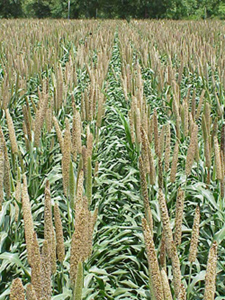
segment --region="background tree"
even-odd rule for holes
[[[17,18],[22,16],[23,14],[22,8],[22,4],[21,0],[0,0],[0,18],[8,18],[12,17]]]
[[[225,0],[144,0],[116,0],[112,1],[104,0],[85,0],[81,1],[77,0],[70,0],[70,18],[123,18],[121,19],[139,18],[143,19],[148,18],[154,18],[158,19],[163,18],[178,19],[225,18]],[[41,18],[68,18],[68,0],[0,0],[0,18],[34,17]]]

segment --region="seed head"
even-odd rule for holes
[[[32,246],[34,229],[33,224],[33,222],[31,210],[31,206],[27,188],[27,181],[26,176],[24,173],[23,179],[22,198],[22,205],[24,224],[25,236],[27,252],[28,260],[29,264],[32,265],[32,254],[31,250]]]
[[[159,201],[161,217],[163,225],[163,229],[165,233],[166,243],[166,248],[168,252],[169,257],[171,258],[172,252],[171,246],[173,241],[172,229],[171,229],[169,217],[168,211],[164,195],[162,190],[160,188],[159,190],[158,201]]]
[[[170,152],[170,144],[171,138],[170,129],[170,125],[168,122],[166,129],[166,138],[165,153],[164,161],[165,167],[165,172],[168,172],[169,168],[169,164]]]
[[[181,277],[180,262],[177,251],[176,247],[174,242],[172,240],[171,245],[171,257],[172,263],[173,279],[173,283],[175,295],[177,298],[180,292],[181,286]]]
[[[83,261],[86,257],[86,254],[84,242],[83,237],[84,239],[84,232],[86,224],[86,214],[84,208],[81,208],[76,215],[75,231],[72,237],[71,246],[70,267],[70,280],[73,286],[74,285],[75,285],[77,274],[78,265],[79,261]]]
[[[41,262],[40,249],[38,244],[37,237],[36,233],[34,231],[33,235],[33,239],[31,251],[32,256],[31,273],[31,282],[34,288],[36,295],[38,299],[41,297],[41,291],[42,287],[41,280]]]
[[[148,140],[147,135],[143,127],[141,127],[141,132],[142,148],[142,157],[144,164],[145,173],[150,173],[150,169],[149,156],[149,144]]]
[[[185,288],[183,284],[181,284],[180,292],[178,296],[178,300],[186,300],[186,292]]]
[[[145,216],[148,223],[153,233],[153,221],[150,207],[149,202],[148,190],[147,186],[146,175],[144,169],[144,165],[141,156],[139,158],[139,165],[140,175],[141,187],[142,195],[144,203]]]
[[[70,120],[66,119],[66,126],[64,138],[63,149],[62,155],[63,153],[62,160],[62,166],[63,184],[64,194],[66,195],[68,194],[69,180],[69,173],[70,163],[71,157],[70,159],[71,151],[71,138],[69,121]]]
[[[53,117],[53,122],[56,132],[57,138],[59,142],[61,150],[62,153],[63,151],[63,142],[64,144],[62,133],[58,123],[58,121],[54,115]]]
[[[31,128],[32,128],[30,119],[29,112],[26,104],[25,106],[24,104],[23,109],[23,115],[26,127],[28,138],[30,142],[32,139]]]
[[[24,289],[22,282],[19,278],[15,278],[17,279],[14,279],[11,286],[10,295],[10,300],[25,300],[25,296]]]
[[[216,279],[216,275],[217,257],[217,243],[218,242],[214,241],[209,251],[209,254],[207,264],[205,280],[205,285],[204,300],[213,300],[215,295],[216,286],[215,285]]]
[[[161,276],[160,272],[154,243],[153,239],[152,232],[148,224],[146,219],[142,218],[142,225],[144,236],[146,249],[148,261],[150,277],[150,281],[152,282],[153,292],[154,295],[156,300],[160,300],[164,298],[163,294],[163,290]]]
[[[184,203],[184,191],[179,187],[177,195],[176,204],[176,209],[175,226],[175,238],[174,236],[175,243],[176,245],[180,245],[181,241],[182,231],[182,221],[183,217]]]
[[[52,274],[54,274],[56,270],[56,249],[55,234],[53,226],[52,217],[52,210],[51,201],[50,188],[49,181],[46,181],[45,194],[45,199],[44,218],[44,239],[48,242],[50,250],[51,260],[51,266]]]
[[[200,216],[200,211],[199,206],[197,206],[195,212],[194,222],[193,224],[191,240],[189,254],[189,262],[191,263],[195,262],[197,255],[197,249],[199,236],[199,232]]]
[[[192,117],[194,121],[195,119],[196,105],[196,91],[194,88],[192,96]]]
[[[83,276],[83,264],[80,260],[78,263],[77,272],[77,276],[76,276],[74,292],[73,296],[73,300],[81,300],[82,298],[82,291],[84,282],[82,281],[84,281]]]
[[[161,268],[165,268],[166,266],[166,241],[165,232],[163,228],[161,238],[160,253],[160,264]]]
[[[205,90],[203,89],[200,97],[198,106],[196,116],[196,121],[199,117],[201,112],[203,101],[204,100]]]
[[[41,132],[44,122],[46,115],[48,103],[48,96],[44,91],[42,96],[41,94],[41,97],[39,101],[40,103],[39,108],[36,113],[35,117],[34,139],[34,144],[37,148],[39,146],[39,142],[41,134]]]
[[[210,133],[211,123],[211,118],[210,114],[211,116],[211,111],[210,104],[207,102],[205,105],[204,113],[205,117],[206,124],[207,128],[207,132]]]
[[[87,157],[92,157],[93,143],[93,135],[90,131],[90,129],[88,125],[87,127]]]
[[[150,146],[149,148],[149,153],[148,151],[149,155],[150,171],[150,184],[153,185],[155,184],[155,175],[156,177],[155,172],[154,160],[152,154]]]
[[[51,263],[50,248],[48,243],[45,239],[43,242],[43,244],[41,258],[41,277],[42,289],[41,294],[43,299],[47,300],[51,300]]]
[[[189,116],[188,105],[187,100],[185,100],[183,105],[184,111],[184,135],[187,136],[188,134],[188,128]]]
[[[171,170],[170,177],[170,181],[173,183],[175,180],[177,170],[178,156],[179,149],[179,145],[178,141],[177,141],[174,148],[174,152],[172,161]]]
[[[16,137],[15,130],[11,115],[10,116],[9,109],[7,109],[5,110],[7,125],[8,125],[9,135],[10,140],[11,144],[12,153],[14,154],[18,153],[18,149]]]
[[[167,275],[166,273],[166,269],[164,268],[162,268],[161,271],[162,285],[163,287],[164,299],[169,300],[173,300],[173,299],[170,288]]]
[[[141,142],[141,130],[140,132],[141,126],[141,122],[140,111],[138,107],[135,113],[135,128],[136,138],[137,144],[140,144]]]
[[[220,150],[217,137],[216,135],[214,138],[214,146],[215,156],[216,172],[216,176],[218,180],[222,180],[223,178],[222,170],[221,165],[222,162],[221,161]]]
[[[26,296],[27,300],[38,300],[34,289],[33,285],[29,283],[26,288]]]
[[[194,160],[196,152],[196,146],[198,131],[198,126],[196,125],[194,125],[193,131],[191,135],[190,144],[187,153],[187,155],[185,169],[186,176],[189,176]]]
[[[155,108],[154,111],[153,117],[154,131],[154,139],[155,147],[155,151],[158,157],[159,153],[159,140],[158,125],[157,112]]]
[[[56,247],[57,251],[57,255],[60,262],[61,262],[64,260],[65,254],[64,240],[63,235],[63,231],[62,224],[60,216],[60,212],[59,208],[57,204],[55,204],[54,207],[54,217],[55,221],[56,237],[57,245]]]

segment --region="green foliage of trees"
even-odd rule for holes
[[[219,18],[225,18],[225,0],[116,0],[112,1],[104,0],[85,0],[81,1],[77,0],[0,0],[0,18],[36,17],[37,18],[68,18],[68,3],[70,3],[70,18],[118,18],[127,19],[134,18],[158,18],[181,19]]]
[[[22,0],[0,0],[0,18],[5,17],[3,18],[17,17],[15,18],[22,16],[23,13],[22,8]]]

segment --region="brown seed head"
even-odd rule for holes
[[[31,210],[31,206],[27,188],[27,181],[25,173],[23,176],[22,201],[22,205],[24,224],[25,235],[26,245],[27,251],[28,261],[31,266],[32,262],[32,255],[31,250],[33,239],[33,235],[34,231],[32,215]]]
[[[51,260],[51,266],[52,274],[54,274],[56,270],[56,249],[55,236],[52,219],[52,208],[51,201],[50,188],[49,181],[46,181],[45,194],[45,199],[44,218],[44,239],[48,242],[50,250]]]
[[[187,155],[185,169],[186,176],[189,176],[194,161],[196,150],[196,142],[198,138],[197,139],[198,131],[198,126],[196,125],[194,125],[193,131],[191,135],[190,144],[187,153]]]
[[[86,152],[87,157],[92,157],[93,143],[93,135],[90,131],[89,125],[87,128],[87,154]]]
[[[197,206],[195,212],[194,222],[193,224],[191,240],[189,254],[189,262],[191,263],[195,262],[197,255],[197,249],[199,236],[199,232],[200,216],[200,211],[199,206]]]
[[[164,268],[162,268],[161,271],[162,284],[163,288],[164,295],[164,299],[169,300],[173,300],[173,299],[170,288],[167,275],[166,273],[166,269]]]
[[[32,138],[31,129],[31,124],[29,116],[29,111],[28,113],[27,105],[24,105],[23,108],[23,115],[26,127],[28,138],[30,142]]]
[[[184,135],[187,136],[188,134],[188,127],[189,117],[188,104],[186,99],[184,102]]]
[[[44,122],[46,115],[48,103],[48,95],[43,92],[42,99],[38,100],[40,101],[40,105],[39,108],[36,113],[35,119],[34,138],[34,144],[37,148],[39,146],[39,142],[41,134],[41,132]]]
[[[194,88],[192,96],[192,117],[194,121],[195,119],[196,105],[196,91]]]
[[[29,283],[26,288],[26,296],[27,300],[38,300],[38,299],[35,292],[33,285]]]
[[[171,245],[171,257],[172,263],[173,279],[173,283],[175,295],[177,298],[180,292],[181,286],[181,277],[180,262],[177,251],[176,247],[174,242],[172,240]]]
[[[76,215],[75,231],[72,237],[71,246],[70,267],[70,280],[73,286],[75,284],[77,272],[77,269],[79,261],[83,261],[86,257],[86,255],[83,237],[84,239],[84,233],[86,221],[86,214],[84,208],[81,208],[79,212]]]
[[[153,293],[155,297],[156,300],[160,300],[164,298],[163,294],[163,290],[160,272],[156,253],[152,232],[148,224],[146,219],[142,218],[142,225],[144,236],[146,249],[148,261],[150,277],[150,281],[152,282],[153,289]]]
[[[64,138],[63,149],[62,155],[63,153],[62,160],[62,166],[63,184],[64,194],[66,195],[68,194],[69,180],[69,172],[71,156],[71,138],[69,121],[70,120],[66,119],[66,126]]]
[[[205,116],[203,114],[202,119],[202,133],[204,141],[204,142],[208,141],[209,135],[208,128],[206,124]]]
[[[82,208],[83,192],[84,186],[83,188],[84,177],[84,173],[82,169],[81,169],[77,178],[77,184],[76,195],[75,212],[76,213]]]
[[[10,114],[8,109],[5,110],[7,125],[8,125],[9,135],[10,140],[11,144],[12,153],[14,154],[18,153],[18,149],[16,137],[15,130],[11,115]]]
[[[31,273],[31,282],[34,288],[37,298],[38,300],[41,296],[41,290],[42,286],[41,281],[41,260],[39,244],[38,245],[37,236],[35,232],[33,234],[33,239],[31,251],[32,256]]]
[[[169,168],[170,151],[170,144],[171,138],[170,129],[170,125],[168,122],[166,129],[166,138],[165,153],[164,161],[165,167],[165,171],[168,172]]]
[[[172,229],[171,229],[169,217],[168,211],[164,195],[162,190],[160,188],[159,190],[158,201],[159,201],[161,216],[162,221],[163,225],[163,230],[165,231],[166,243],[166,248],[168,252],[169,257],[171,258],[172,252],[171,246],[173,241]]]
[[[131,140],[133,144],[135,143],[135,139],[134,128],[134,121],[133,116],[131,112],[131,111],[128,112],[129,120],[130,132],[131,136]]]
[[[222,180],[223,178],[222,170],[221,165],[222,162],[221,161],[220,150],[217,137],[216,135],[214,138],[214,145],[215,157],[216,173],[216,177],[218,180]]]
[[[163,228],[161,237],[160,252],[160,264],[161,268],[165,268],[166,266],[166,241],[165,232]]]
[[[141,130],[140,132],[141,126],[141,122],[140,111],[138,107],[135,113],[135,128],[136,138],[137,144],[140,144],[141,142]]]
[[[42,290],[41,294],[43,299],[47,300],[51,300],[51,263],[50,248],[48,243],[45,239],[43,242],[43,244],[41,258],[41,274]]]
[[[142,157],[144,164],[145,173],[150,173],[150,169],[149,156],[149,144],[148,140],[147,135],[143,127],[141,127],[141,132],[142,148]]]
[[[171,170],[170,177],[170,181],[173,183],[175,180],[177,170],[178,156],[179,149],[179,145],[178,141],[177,141],[174,148],[174,152],[172,161]]]
[[[56,132],[57,138],[59,142],[61,150],[62,153],[63,151],[63,142],[64,144],[62,133],[58,123],[58,121],[54,115],[53,117],[53,122]]]
[[[24,289],[22,282],[19,278],[15,278],[17,279],[14,279],[11,286],[10,295],[10,300],[25,300],[25,296]]]
[[[3,152],[3,159],[1,159],[0,165],[2,164],[2,160],[4,163],[4,186],[7,198],[9,199],[11,195],[10,177],[10,169],[11,171],[10,164],[8,154],[8,152],[4,136],[0,125],[0,151]],[[0,200],[1,199],[1,196],[0,196]],[[0,167],[1,169],[2,167],[2,166]],[[0,207],[2,205],[0,204]],[[1,153],[0,156],[2,155]],[[1,170],[0,172],[1,174]],[[0,180],[1,182],[1,178]],[[0,201],[1,204],[1,201],[1,200]]]
[[[155,151],[158,157],[159,153],[159,140],[158,125],[157,112],[155,108],[154,111],[153,117],[154,131],[154,139],[155,147]]]
[[[213,124],[213,127],[211,137],[211,141],[210,145],[213,145],[215,135],[216,137],[218,133],[218,117],[215,117]]]
[[[181,241],[182,231],[182,221],[183,217],[184,203],[184,191],[179,187],[177,195],[176,204],[176,209],[175,226],[175,233],[174,240],[176,245],[180,245]]]
[[[143,160],[142,159],[140,155],[139,160],[139,161],[140,179],[142,195],[144,203],[145,216],[148,223],[153,233],[153,221],[150,207],[149,202],[148,190],[147,186],[146,175],[144,168]]]
[[[210,133],[211,123],[211,111],[210,104],[207,102],[205,105],[204,113],[206,122],[207,130],[208,133]]]
[[[166,127],[167,126],[163,125],[160,133],[159,140],[159,154],[161,158],[162,158],[162,157],[164,150],[165,133],[165,131]]]
[[[211,153],[209,144],[209,140],[206,140],[204,144],[204,150],[206,165],[209,170],[211,167]]]
[[[149,153],[148,151],[149,155],[150,171],[150,184],[153,185],[155,184],[155,176],[156,178],[155,171],[154,160],[152,154],[150,146],[149,148]]]
[[[54,217],[55,221],[56,237],[57,245],[56,247],[57,251],[57,255],[60,262],[61,262],[64,260],[65,254],[64,240],[63,235],[63,231],[62,224],[60,216],[60,212],[59,208],[57,204],[55,204],[54,207]]]
[[[183,284],[181,284],[180,292],[178,296],[178,300],[186,300],[186,290]]]
[[[76,124],[75,131],[75,142],[77,146],[77,153],[80,154],[82,153],[82,149],[81,136],[82,127],[81,126],[81,120],[79,111],[76,110],[75,115]]]
[[[209,251],[209,254],[207,264],[205,280],[205,285],[204,300],[213,300],[215,296],[215,292],[216,288],[215,284],[216,282],[216,275],[217,257],[217,243],[218,242],[214,241]]]
[[[205,90],[203,89],[200,97],[198,106],[196,116],[196,121],[199,117],[201,112],[203,101],[204,100]]]

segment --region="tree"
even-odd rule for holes
[[[22,16],[22,5],[21,0],[0,0],[0,18],[17,18]]]

